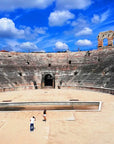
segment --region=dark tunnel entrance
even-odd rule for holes
[[[45,75],[44,81],[44,85],[47,86],[53,86],[53,79],[51,75],[50,74],[46,74],[48,75]]]
[[[47,75],[43,76],[42,81],[42,88],[47,87],[55,88],[55,81],[54,77],[50,74],[45,74]]]

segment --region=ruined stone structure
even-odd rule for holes
[[[26,86],[37,89],[37,88],[41,88],[48,87],[56,88],[59,86],[90,86],[94,86],[110,88],[114,88],[114,48],[100,51],[95,50],[90,52],[89,56],[87,52],[78,52],[56,53],[28,53],[0,52],[0,88],[8,88],[6,87],[14,88],[22,86],[22,87]]]
[[[98,38],[98,48],[103,48],[103,41],[104,39],[108,39],[108,45],[106,46],[111,47],[114,45],[113,43],[114,35],[114,31],[107,31],[105,32],[100,32],[97,38]]]
[[[35,89],[51,87],[52,88],[58,88],[68,86],[72,87],[81,86],[109,88],[114,89],[114,49],[112,46],[112,39],[113,33],[111,30],[111,35],[107,36],[109,37],[109,42],[110,48],[98,50],[88,51],[73,52],[55,53],[27,53],[5,52],[0,52],[0,90],[2,91],[6,91],[7,89],[14,90],[18,88],[28,88]],[[102,41],[104,37],[107,37],[102,35],[105,33],[100,33],[98,37],[99,37],[99,39],[97,39]],[[109,34],[105,32],[106,36],[107,35]],[[99,45],[100,47],[100,43],[98,40]]]

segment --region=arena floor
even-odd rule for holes
[[[93,112],[65,111],[50,111],[52,110],[47,111],[47,121],[44,123],[43,118],[42,111],[0,111],[0,144],[114,144],[114,96],[109,94],[102,93],[89,91],[80,90],[66,89],[40,89],[38,90],[15,91],[13,92],[4,92],[0,93],[0,102],[20,102],[24,101],[25,102],[30,101],[28,102],[35,101],[68,101],[71,99],[77,99],[80,101],[102,101],[102,107],[100,112]],[[30,119],[34,115],[36,118],[35,125],[35,129],[32,133],[29,129]]]

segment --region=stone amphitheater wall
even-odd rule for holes
[[[5,91],[23,89],[29,89],[50,88],[72,87],[91,87],[91,89],[96,87],[101,89],[114,89],[114,48],[112,47],[108,47],[110,48],[84,52],[80,51],[81,52],[76,52],[54,53],[27,53],[5,52],[0,52],[0,91]]]

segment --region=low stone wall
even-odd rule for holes
[[[67,89],[65,88],[74,89],[78,89],[82,90],[82,89],[86,90],[86,89],[90,90],[95,91],[106,93],[108,93],[114,95],[114,89],[107,88],[97,87],[82,86],[59,86],[56,88],[61,89],[65,89],[63,88]],[[26,85],[28,86],[21,86],[13,88],[3,87],[5,88],[0,88],[0,92],[15,91],[22,90],[26,90],[35,89],[34,86],[30,85]]]
[[[0,92],[14,91],[20,90],[24,90],[35,89],[33,85],[29,85],[25,86],[20,86],[12,88],[8,87],[6,87],[0,88]]]
[[[90,90],[95,91],[106,93],[108,93],[114,95],[114,89],[106,88],[98,87],[94,87],[80,86],[73,86],[75,87],[68,86],[64,86],[60,88],[67,88],[80,89],[81,90],[82,89],[86,89]]]

